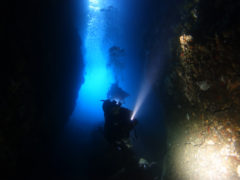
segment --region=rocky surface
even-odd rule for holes
[[[236,18],[239,14],[238,10],[240,6],[239,2],[231,1],[208,1],[200,0],[198,1],[185,1],[180,12],[180,20],[175,27],[175,35],[172,36],[171,47],[172,58],[169,72],[166,78],[165,82],[169,96],[173,103],[169,103],[168,136],[168,147],[167,154],[165,158],[165,166],[164,179],[239,179],[238,169],[240,162],[240,102],[240,82],[239,75],[240,63],[239,59],[240,55],[239,51],[240,25]]]
[[[71,2],[58,1],[58,3],[54,1],[6,1],[2,3],[3,10],[1,17],[4,26],[2,36],[3,51],[1,55],[1,74],[0,117],[1,121],[0,126],[0,149],[1,179],[21,178],[26,179],[40,179],[55,173],[52,167],[52,154],[56,140],[68,117],[72,112],[77,94],[81,81],[82,62],[80,53],[81,43],[73,23],[74,16],[70,10]]]
[[[156,91],[165,101],[167,117],[166,119],[167,131],[167,148],[162,170],[162,179],[230,179],[239,179],[240,151],[239,147],[240,141],[240,136],[239,132],[240,126],[240,76],[239,72],[240,66],[240,55],[239,51],[240,43],[240,30],[239,13],[240,3],[236,1],[218,0],[187,0],[179,2],[172,1],[163,13],[159,13],[152,28],[146,36],[146,51],[149,56],[157,51],[164,51],[162,59],[166,60],[166,68],[163,72],[165,76],[164,80],[160,77],[154,87]]]

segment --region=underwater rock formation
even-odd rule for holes
[[[2,56],[4,63],[1,67],[1,103],[0,114],[1,118],[0,131],[0,145],[1,179],[11,179],[16,177],[26,179],[41,179],[54,173],[52,167],[52,153],[55,141],[72,111],[81,81],[82,64],[80,51],[81,43],[77,32],[72,21],[73,16],[70,10],[71,2],[67,3],[51,1],[7,1],[2,4],[7,10],[2,17],[4,25],[4,37],[2,43],[4,48]]]
[[[240,151],[239,147],[240,133],[239,115],[240,109],[240,87],[239,70],[240,66],[239,57],[239,49],[240,25],[236,18],[239,14],[238,10],[240,6],[239,2],[219,1],[209,1],[202,0],[198,1],[186,1],[183,5],[181,20],[176,27],[175,36],[172,36],[172,51],[174,59],[168,76],[167,93],[175,100],[168,112],[173,115],[169,115],[168,131],[168,152],[166,156],[166,167],[165,178],[182,179],[238,179],[239,177],[237,170],[240,160]],[[181,109],[177,108],[177,104],[181,106]]]
[[[165,99],[166,109],[168,115],[166,120],[167,126],[167,151],[163,165],[162,175],[162,179],[235,179],[239,179],[238,169],[240,160],[240,148],[239,150],[240,130],[239,116],[240,108],[240,81],[239,77],[240,61],[239,62],[240,32],[239,13],[240,3],[236,1],[218,0],[207,1],[207,0],[188,0],[178,3],[177,8],[169,6],[168,11],[172,13],[163,15],[161,19],[156,20],[154,27],[161,30],[157,32],[151,32],[147,35],[146,48],[149,54],[153,53],[154,45],[158,44],[160,50],[163,46],[165,51],[169,52],[164,58],[168,61],[168,66],[165,75],[165,80],[159,79],[155,85],[155,89],[160,95],[166,93]],[[168,23],[167,27],[162,25]],[[162,88],[164,84],[165,93]]]

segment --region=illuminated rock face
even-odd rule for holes
[[[239,71],[240,67],[239,56],[239,48],[240,26],[237,22],[234,14],[238,14],[239,4],[232,2],[227,4],[225,0],[218,1],[217,5],[211,2],[203,0],[198,2],[189,0],[184,6],[183,4],[182,17],[176,29],[177,34],[173,35],[172,42],[172,47],[175,58],[170,72],[167,81],[169,89],[167,89],[169,95],[173,102],[169,108],[168,151],[166,167],[165,178],[180,179],[217,179],[226,180],[239,178],[240,146],[240,125],[239,121],[240,115],[240,86]],[[224,18],[220,20],[214,15],[229,16],[233,19]],[[194,19],[191,19],[191,13],[193,9],[195,11]],[[211,28],[207,27],[211,24]]]
[[[239,164],[236,170],[239,177],[240,177],[240,166]]]
[[[180,43],[182,50],[183,51],[187,51],[189,48],[189,44],[193,39],[191,35],[187,35],[183,34],[185,35],[180,36],[179,41],[180,39]]]

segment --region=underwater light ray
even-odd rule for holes
[[[148,92],[149,93],[151,86],[151,85],[146,79],[144,83],[143,83],[139,94],[134,108],[133,113],[131,117],[131,121],[132,120],[135,118],[136,114],[139,110],[144,101],[147,96]]]
[[[106,98],[108,90],[113,82],[115,81],[111,69],[107,65],[108,59],[108,55],[105,49],[108,49],[108,46],[103,43],[105,41],[105,37],[106,19],[103,13],[96,11],[103,7],[103,1],[95,0],[88,0],[88,10],[86,26],[85,32],[83,34],[83,40],[84,50],[83,54],[84,66],[84,81],[78,93],[78,97],[74,111],[71,116],[72,119],[86,123],[102,121],[103,119],[102,104],[98,101]]]
[[[158,76],[159,73],[160,61],[159,55],[157,55],[149,61],[151,62],[146,70],[146,71],[142,85],[137,99],[136,103],[134,107],[133,113],[131,117],[131,119],[132,121],[135,117],[137,113],[140,109],[147,96],[150,92],[151,88],[153,84],[156,80]]]

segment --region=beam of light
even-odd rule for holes
[[[160,59],[159,55],[154,54],[156,55],[149,60],[149,64],[147,67],[143,82],[140,89],[139,95],[138,95],[136,103],[134,107],[133,113],[131,117],[131,120],[133,120],[140,109],[142,105],[150,91],[153,84],[156,80],[158,76],[159,73]]]
[[[141,89],[139,94],[134,108],[133,113],[131,117],[131,121],[132,120],[135,118],[136,114],[139,110],[148,94],[151,88],[152,82],[147,80],[148,79],[145,79],[143,84],[142,85]]]
[[[110,87],[114,80],[111,70],[107,68],[108,55],[105,49],[109,49],[103,43],[105,35],[105,28],[106,24],[104,15],[98,11],[102,5],[99,0],[89,0],[88,9],[88,19],[85,34],[84,41],[84,51],[83,55],[84,63],[84,82],[81,87],[78,96],[78,98],[75,109],[71,117],[74,119],[92,123],[103,120],[102,103],[99,101],[102,99],[106,99],[107,93]]]

